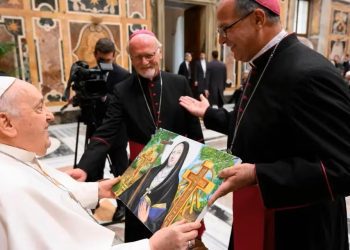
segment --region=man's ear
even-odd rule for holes
[[[258,8],[254,11],[253,15],[254,13],[254,19],[255,23],[259,29],[262,28],[266,21],[266,16],[265,12],[261,9]]]
[[[13,125],[11,119],[8,114],[7,114],[4,112],[0,112],[0,133],[8,137],[15,137],[17,134],[17,130]]]

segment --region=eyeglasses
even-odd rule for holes
[[[227,38],[227,30],[231,28],[238,23],[247,17],[255,11],[253,10],[249,12],[248,13],[237,20],[236,20],[229,24],[218,28],[217,31],[221,37]]]
[[[159,47],[157,47],[155,51],[152,53],[140,55],[134,56],[130,55],[131,60],[138,61],[142,61],[143,58],[147,60],[148,61],[149,61],[153,60],[159,49]]]

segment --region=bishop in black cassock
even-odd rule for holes
[[[122,122],[126,125],[127,131],[127,135],[130,144],[131,160],[133,160],[156,131],[156,126],[176,133],[198,141],[203,141],[203,136],[200,124],[199,119],[193,116],[178,104],[180,96],[185,95],[192,95],[186,79],[182,76],[161,71],[152,81],[142,77],[135,73],[129,78],[116,85],[114,92],[114,96],[109,105],[104,122],[93,135],[87,149],[84,153],[79,163],[79,167],[86,171],[89,176],[99,172],[96,166],[90,164],[91,161],[104,161],[109,148],[115,139],[119,127]],[[148,237],[152,235],[148,229],[136,218],[131,221],[127,220],[125,231],[125,240],[128,242]]]
[[[295,35],[291,34],[253,61],[253,68],[245,93],[250,93],[249,88],[254,89],[262,73],[263,76],[254,94],[242,95],[241,105],[232,112],[208,108],[204,117],[206,127],[220,131],[229,135],[228,143],[232,141],[234,129],[238,132],[231,150],[246,163],[255,163],[258,186],[245,188],[234,193],[234,199],[241,194],[246,195],[247,189],[256,188],[256,193],[235,203],[243,213],[237,212],[234,221],[234,241],[245,239],[255,244],[252,239],[260,240],[266,249],[287,250],[304,249],[313,250],[348,250],[347,222],[345,196],[350,195],[350,99],[349,92],[342,78],[326,58],[300,43]],[[264,70],[274,49],[275,52],[263,74]],[[237,118],[242,118],[237,128]],[[264,235],[256,236],[257,231]],[[249,105],[243,104],[249,101]]]

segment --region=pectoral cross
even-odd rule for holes
[[[207,194],[209,194],[213,189],[215,185],[214,183],[206,179],[205,176],[208,171],[213,168],[213,161],[204,161],[198,173],[195,173],[190,170],[186,170],[182,177],[184,179],[188,181],[189,183],[180,197],[169,212],[164,220],[162,227],[167,226],[173,223],[176,218],[182,211],[186,204],[188,200],[197,190],[201,190]]]

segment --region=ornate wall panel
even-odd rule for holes
[[[70,22],[71,48],[72,46],[72,61],[75,61],[83,59],[91,66],[97,66],[93,55],[94,47],[96,43],[100,38],[107,37],[114,41],[116,48],[116,59],[117,63],[122,64],[121,49],[121,42],[120,25],[106,24],[102,24],[80,23]]]
[[[150,11],[151,0],[46,0],[0,0],[0,44],[9,42],[15,45],[15,48],[0,59],[0,70],[12,75],[31,82],[41,90],[48,104],[52,106],[61,106],[66,104],[60,101],[68,80],[72,63],[78,60],[86,60],[91,68],[95,65],[93,52],[96,41],[102,37],[110,37],[116,44],[116,62],[127,69],[131,67],[125,48],[130,33],[138,29],[152,26]]]
[[[328,58],[332,60],[335,56],[339,56],[341,60],[346,54],[350,52],[349,44],[350,28],[350,1],[334,1],[332,5],[331,15],[330,20],[328,42]]]
[[[24,4],[23,6],[23,0],[1,0],[0,3],[0,8],[12,8],[23,9],[24,7],[23,8]]]
[[[82,12],[91,13],[102,14],[119,15],[119,7],[118,0],[67,0],[68,4],[68,10],[71,12]]]
[[[50,11],[57,12],[58,10],[58,4],[57,0],[34,0],[36,1],[32,1],[32,9],[38,11]]]
[[[127,12],[128,17],[146,19],[146,10],[145,5],[146,7],[146,1],[144,0],[137,0],[139,1],[131,0],[127,0],[126,4]]]
[[[64,86],[63,82],[64,80],[62,68],[62,51],[61,47],[62,39],[60,32],[60,21],[58,20],[47,18],[33,18],[33,27],[34,39],[36,47],[39,77],[39,81],[41,85],[42,89],[42,93],[47,99],[47,100],[52,102],[56,101],[60,101],[61,95],[64,90]]]
[[[24,34],[25,34],[24,29],[23,19],[19,17],[12,17],[2,16],[0,19],[0,41],[5,41],[10,42],[14,44],[14,48],[12,51],[5,55],[5,57],[0,59],[0,70],[6,68],[10,74],[23,79],[29,79],[28,57],[26,40]]]

